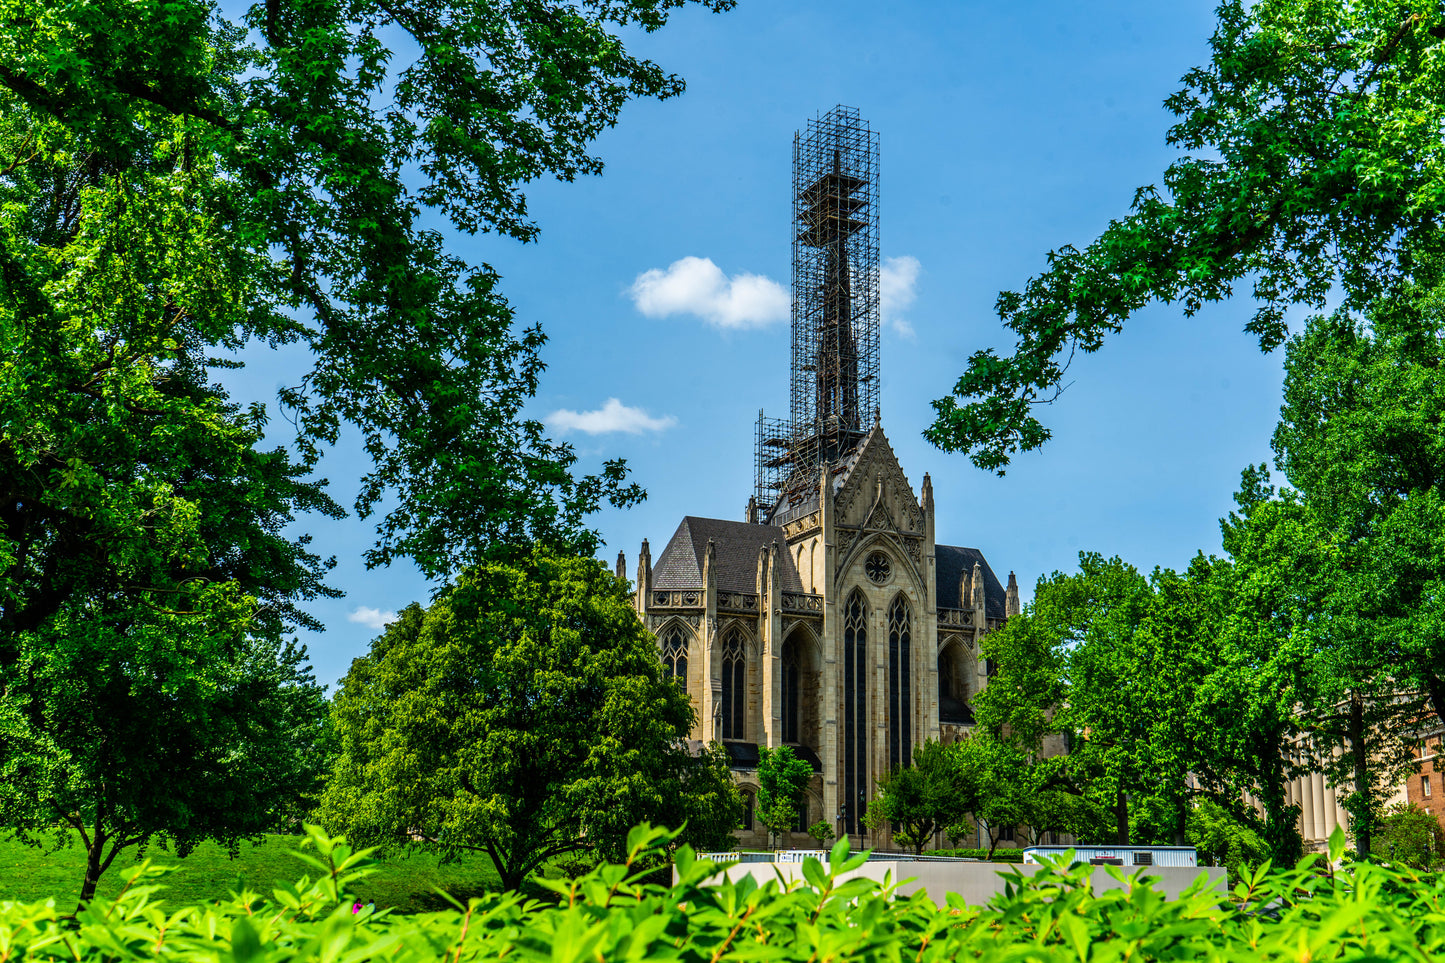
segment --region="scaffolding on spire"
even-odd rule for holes
[[[795,134],[793,157],[793,290],[789,419],[766,419],[760,411],[756,437],[756,497],[765,517],[789,490],[816,483],[818,466],[838,462],[856,447],[878,412],[880,306],[878,236],[878,137],[854,108],[838,106]]]

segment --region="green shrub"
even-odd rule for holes
[[[923,855],[936,856],[945,856],[967,858],[1000,863],[1023,863],[1023,850],[1015,848],[1010,849],[1000,848],[996,849],[991,858],[988,854],[988,850],[983,848],[963,848],[946,850],[928,851]]]
[[[1092,894],[1088,867],[1045,866],[1036,877],[1012,871],[1011,886],[984,907],[968,906],[954,895],[938,906],[921,893],[906,897],[867,878],[838,879],[862,863],[840,843],[825,866],[814,859],[803,866],[807,882],[787,888],[777,881],[712,884],[718,868],[682,847],[674,856],[680,882],[670,887],[643,883],[637,868],[658,857],[672,835],[643,827],[631,833],[625,865],[603,865],[575,880],[541,880],[558,902],[546,904],[510,893],[488,893],[457,909],[406,917],[366,907],[354,914],[350,888],[367,873],[367,856],[312,829],[309,859],[320,875],[264,896],[245,892],[219,903],[172,908],[155,901],[154,870],[139,868],[117,901],[96,900],[71,921],[53,903],[0,903],[0,960],[19,961],[105,960],[109,963],[164,959],[185,963],[467,963],[471,961],[779,961],[1040,961],[1205,960],[1220,961],[1431,960],[1445,956],[1445,884],[1365,862],[1335,875],[1318,872],[1314,855],[1289,871],[1251,870],[1229,898],[1200,882],[1173,901],[1153,890],[1148,877],[1107,869],[1127,886]],[[1345,841],[1339,833],[1332,842],[1332,859],[1338,859]]]
[[[1226,866],[1231,884],[1238,882],[1250,867],[1260,865],[1269,855],[1269,846],[1256,830],[1242,822],[1233,814],[1212,800],[1202,799],[1194,806],[1187,818],[1186,830],[1189,841],[1196,846],[1201,865]]]
[[[1436,817],[1415,803],[1392,805],[1373,838],[1372,854],[1382,860],[1399,863],[1415,870],[1435,869],[1445,854],[1445,831]]]

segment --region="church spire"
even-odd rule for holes
[[[854,108],[838,106],[795,133],[793,163],[793,293],[790,406],[788,419],[765,419],[760,411],[757,435],[757,499],[764,516],[786,490],[809,483],[816,467],[836,463],[858,445],[878,411],[880,302],[878,234],[878,136]]]

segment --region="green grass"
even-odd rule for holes
[[[232,860],[221,846],[207,842],[182,859],[153,845],[144,856],[156,863],[175,867],[162,881],[163,890],[157,895],[173,905],[219,900],[242,884],[269,897],[271,890],[304,874],[315,875],[314,869],[291,854],[302,837],[273,835],[258,844],[243,842],[236,858]],[[500,888],[500,880],[489,858],[481,854],[443,865],[435,854],[417,852],[385,858],[377,873],[355,885],[361,898],[408,913],[445,908],[447,901],[433,890],[439,887],[463,902],[470,896]],[[84,872],[84,852],[78,843],[54,852],[27,846],[13,839],[0,840],[0,900],[37,901],[52,897],[67,910],[77,901]],[[123,885],[122,870],[141,861],[133,849],[120,855],[101,879],[99,895],[113,898]]]

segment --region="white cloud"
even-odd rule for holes
[[[786,288],[765,276],[745,273],[728,278],[710,259],[688,256],[674,262],[665,270],[651,269],[642,273],[634,280],[629,293],[639,311],[647,317],[665,317],[675,314],[692,314],[716,327],[726,329],[746,329],[766,326],[789,318],[791,302]]]
[[[651,417],[643,409],[625,406],[616,397],[608,399],[601,409],[578,412],[564,408],[553,412],[544,419],[548,425],[560,432],[575,430],[591,435],[620,432],[635,434],[660,431],[674,426],[677,422],[674,416]]]
[[[398,619],[397,613],[393,611],[385,611],[367,606],[359,606],[347,616],[348,621],[364,625],[379,632],[387,624]]]
[[[882,321],[894,329],[896,333],[910,340],[914,339],[915,332],[912,326],[902,315],[916,300],[916,283],[921,271],[921,263],[911,255],[884,259],[880,271],[880,293]]]

